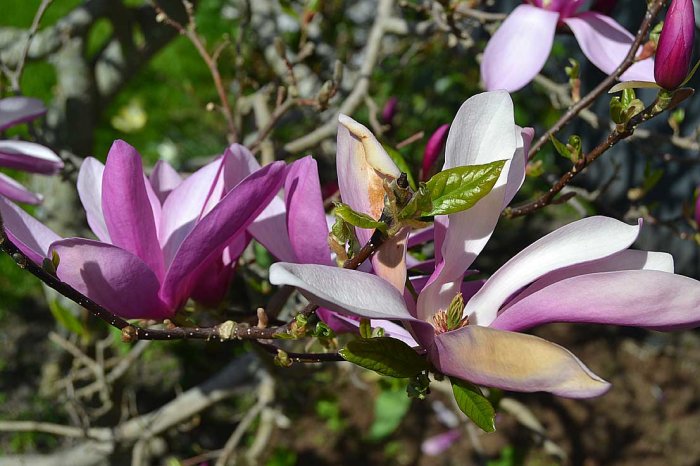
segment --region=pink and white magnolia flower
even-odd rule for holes
[[[572,223],[544,237],[516,255],[481,285],[463,281],[463,276],[491,235],[502,210],[510,201],[523,181],[526,152],[533,133],[514,126],[512,104],[506,93],[486,93],[472,98],[462,105],[448,136],[445,167],[504,159],[508,161],[494,189],[469,210],[436,219],[434,234],[436,247],[436,269],[421,289],[416,302],[379,277],[366,273],[324,266],[281,263],[272,265],[270,276],[271,283],[297,286],[311,301],[339,312],[372,319],[398,320],[408,324],[417,343],[436,369],[443,373],[482,385],[517,391],[546,391],[563,396],[580,398],[601,395],[610,385],[591,371],[568,350],[540,338],[519,332],[547,322],[581,322],[629,325],[662,330],[688,328],[700,325],[700,282],[673,273],[672,257],[668,254],[628,250],[641,229],[607,217],[591,217]],[[457,325],[446,325],[446,310],[461,291],[466,304]]]
[[[63,162],[55,153],[48,148],[39,144],[20,140],[0,140],[0,166],[44,175],[56,175],[63,167]],[[0,132],[19,124],[30,121],[45,114],[47,109],[39,99],[18,96],[0,99]],[[28,190],[16,181],[5,174],[0,173],[0,195],[17,202],[32,204],[37,204],[41,202],[41,196]]]
[[[487,44],[481,65],[481,74],[487,90],[505,89],[511,92],[519,90],[532,80],[543,67],[551,51],[557,27],[567,26],[573,33],[584,54],[594,65],[605,73],[610,74],[621,63],[628,52],[634,40],[633,36],[612,18],[594,11],[579,11],[584,4],[585,0],[529,0],[512,11]],[[652,81],[654,73],[653,59],[646,59],[632,65],[621,77],[621,81]]]
[[[234,145],[220,158],[202,168],[183,181],[169,165],[160,162],[149,179],[144,176],[141,159],[136,150],[123,141],[115,141],[104,165],[90,157],[83,162],[78,180],[78,189],[91,229],[100,241],[82,238],[62,238],[15,205],[0,199],[0,209],[8,236],[32,261],[39,264],[55,252],[61,260],[56,272],[59,278],[113,313],[126,318],[148,318],[159,319],[171,317],[198,289],[202,298],[209,298],[207,292],[220,293],[221,278],[211,272],[227,273],[247,242],[246,229],[278,191],[284,181],[285,163],[277,162],[256,171],[250,170],[242,146]]]

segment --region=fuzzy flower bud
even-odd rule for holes
[[[658,43],[654,72],[656,83],[668,90],[676,89],[685,80],[690,68],[694,38],[694,13],[692,0],[673,0],[668,10],[663,28]]]

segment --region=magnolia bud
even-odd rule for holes
[[[692,0],[673,0],[668,10],[663,28],[658,41],[654,71],[656,83],[667,90],[673,90],[680,86],[686,78],[690,68],[694,38],[694,31],[695,21]]]
[[[424,153],[422,169],[422,179],[427,180],[430,176],[430,171],[432,167],[439,155],[445,142],[449,128],[449,124],[444,124],[437,129],[430,137],[426,145]]]
[[[397,112],[398,98],[392,95],[387,101],[382,111],[381,117],[384,124],[391,125],[395,116]]]

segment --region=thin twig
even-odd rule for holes
[[[653,21],[665,5],[668,0],[655,0],[648,8],[629,51],[620,65],[607,77],[597,86],[579,101],[572,106],[559,120],[536,141],[531,147],[528,154],[528,159],[531,160],[548,141],[550,137],[558,132],[572,120],[584,109],[590,106],[601,95],[612,87],[617,79],[629,68],[634,64],[637,51],[641,45],[650,29]]]
[[[21,93],[21,88],[20,83],[24,68],[32,41],[38,30],[42,18],[53,0],[43,0],[38,9],[35,15],[31,26],[29,30],[25,45],[21,53],[19,61],[15,70],[11,71],[5,67],[5,72],[10,80],[14,93]]]
[[[197,31],[192,4],[188,0],[183,0],[183,4],[187,13],[189,23],[185,26],[172,18],[154,1],[153,6],[157,12],[157,19],[166,23],[174,28],[182,35],[186,36],[196,49],[208,68],[212,77],[221,105],[221,109],[227,124],[229,136],[229,142],[233,143],[238,141],[238,135],[232,109],[228,99],[218,67],[217,59],[220,55],[220,51],[217,47],[213,55],[210,55]]]
[[[631,119],[620,128],[614,129],[604,142],[601,143],[575,163],[571,169],[561,176],[559,180],[544,194],[537,199],[517,207],[504,209],[503,215],[510,218],[526,215],[553,203],[556,203],[555,196],[570,183],[572,179],[617,143],[631,136],[634,132],[636,126],[652,118],[661,112],[656,109],[656,99],[652,104]]]

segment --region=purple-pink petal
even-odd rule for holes
[[[63,167],[63,161],[53,151],[46,147],[35,143],[25,141],[3,140],[0,143],[0,166],[21,170],[32,173],[51,175],[58,173]]]
[[[0,132],[9,127],[32,120],[46,113],[47,110],[42,101],[32,98],[19,96],[0,99]]]
[[[219,158],[196,171],[171,191],[163,204],[159,235],[166,267],[171,263],[174,256],[185,237],[190,233],[201,216],[208,198],[216,191],[219,196],[223,193],[222,158]]]
[[[683,276],[657,270],[633,270],[596,273],[576,276],[555,283],[525,297],[506,309],[493,323],[494,327],[506,330],[519,331],[550,322],[570,322],[593,323],[634,326],[662,330],[671,330],[697,327],[700,323],[700,282]]]
[[[130,252],[145,262],[154,272],[159,279],[164,275],[164,265],[155,222],[154,213],[148,193],[140,156],[134,148],[123,141],[118,140],[113,143],[108,155],[102,181],[102,208],[107,228],[113,244]]]
[[[622,62],[629,51],[635,37],[610,17],[594,12],[586,12],[579,15],[572,17],[563,20],[573,32],[584,54],[594,65],[606,74],[611,74]],[[654,59],[646,59],[632,65],[620,78],[621,81],[654,81]]]
[[[488,43],[485,49],[481,65],[481,74],[487,90],[491,91],[503,89],[511,92],[519,90],[532,80],[543,67],[550,53],[552,47],[556,26],[559,19],[559,13],[542,9],[531,5],[524,4],[517,7],[504,21]]]
[[[19,207],[12,203],[4,199],[0,195],[0,213],[2,216],[5,230],[9,238],[31,261],[37,264],[41,264],[44,258],[48,256],[49,247],[52,243],[61,239],[57,234]]]
[[[42,199],[41,195],[31,192],[22,185],[12,178],[0,172],[0,196],[3,196],[13,201],[28,204],[37,204],[41,203]]]
[[[169,163],[163,160],[159,160],[155,165],[149,177],[149,181],[161,204],[163,203],[172,190],[176,188],[182,181],[182,177],[177,172]]]
[[[60,263],[57,269],[57,275],[60,280],[68,284],[111,312],[125,318],[137,318],[160,319],[172,316],[174,310],[167,307],[158,297],[159,281],[151,268],[135,255],[116,246],[96,241],[79,238],[70,238],[53,243],[51,248],[60,257]]]
[[[280,188],[284,178],[285,167],[283,162],[275,162],[250,175],[226,194],[212,210],[198,222],[181,244],[175,255],[164,279],[161,291],[161,297],[171,308],[177,308],[186,300],[200,275],[212,261],[219,260],[223,250],[245,231],[248,226],[270,201]]]
[[[317,164],[311,156],[307,156],[293,163],[288,169],[284,186],[285,194],[287,230],[290,242],[295,254],[296,262],[332,265],[330,249],[328,243],[328,230],[321,192]]]

